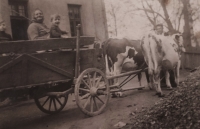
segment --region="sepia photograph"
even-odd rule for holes
[[[0,129],[200,129],[200,0],[0,0]]]

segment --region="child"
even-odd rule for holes
[[[66,34],[69,34],[65,31],[62,31],[59,27],[61,16],[57,14],[55,14],[51,16],[51,20],[52,24],[50,31],[50,38],[60,38],[65,37]]]
[[[12,38],[10,34],[8,34],[5,32],[6,28],[5,21],[4,20],[0,20],[0,42],[11,41],[12,41]],[[12,55],[8,53],[3,53],[1,54],[0,55],[1,56],[3,56]]]
[[[12,39],[11,35],[6,33],[5,31],[6,29],[5,21],[4,20],[0,20],[0,42],[7,41],[11,41]]]
[[[6,28],[5,21],[0,19],[0,42],[9,41],[11,41],[12,40],[11,35],[10,35],[5,32]],[[2,97],[0,99],[0,107],[3,106],[10,104],[11,101],[10,98]],[[6,56],[10,54],[3,53],[2,55],[0,52],[0,56]]]

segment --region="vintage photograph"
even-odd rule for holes
[[[0,0],[0,129],[200,129],[200,0]]]

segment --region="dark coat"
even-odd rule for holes
[[[52,25],[52,27],[50,29],[50,38],[61,38],[61,35],[66,34],[68,33],[66,31],[62,31],[58,26]]]
[[[5,31],[0,31],[0,42],[7,41],[12,41],[12,38],[10,34],[5,33]]]

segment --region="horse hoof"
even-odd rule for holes
[[[174,88],[170,87],[165,88],[168,90],[172,90]]]
[[[161,93],[163,94],[160,93],[159,92],[158,97],[165,97],[165,94]]]
[[[166,96],[162,93],[157,92],[155,95],[158,95],[158,97],[162,97]]]
[[[123,93],[121,92],[116,92],[112,94],[112,98],[122,97],[123,95]]]
[[[143,88],[138,88],[138,90],[143,90]]]
[[[153,90],[153,88],[149,87],[149,90]]]
[[[119,97],[115,94],[111,94],[111,98],[116,98]]]

